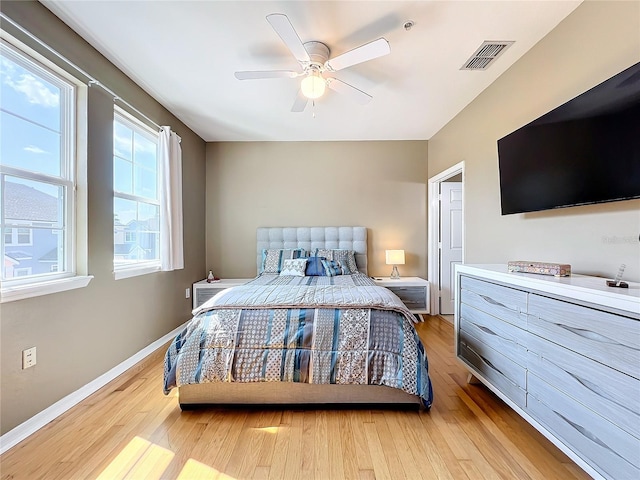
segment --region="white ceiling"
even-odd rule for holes
[[[41,2],[206,141],[428,140],[582,2],[578,1],[300,1],[51,1]],[[330,46],[332,57],[382,36],[390,42],[391,54],[336,72],[336,77],[374,96],[369,105],[359,105],[331,90],[302,113],[290,113],[301,79],[236,80],[235,70],[297,70],[299,65],[264,17],[271,13],[285,13],[303,41],[319,40]],[[485,71],[460,71],[461,66],[485,40],[516,42]],[[410,19],[416,24],[409,32],[402,25]]]

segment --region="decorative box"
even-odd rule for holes
[[[537,274],[559,276],[571,276],[571,266],[567,264],[550,263],[523,261],[508,261],[508,272],[530,273]]]

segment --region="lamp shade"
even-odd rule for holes
[[[301,81],[301,90],[304,96],[310,99],[315,99],[320,97],[324,94],[325,90],[325,81],[317,71],[312,71]]]
[[[386,264],[391,265],[405,265],[405,254],[404,250],[386,250]]]

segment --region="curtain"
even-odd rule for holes
[[[158,159],[160,170],[160,250],[161,270],[168,271],[184,268],[183,251],[183,219],[182,196],[182,153],[180,145],[180,137],[167,126],[163,126],[159,132]]]

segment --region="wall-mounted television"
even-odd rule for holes
[[[501,205],[503,215],[536,211],[580,205],[640,198],[640,62],[497,141],[498,147]]]

